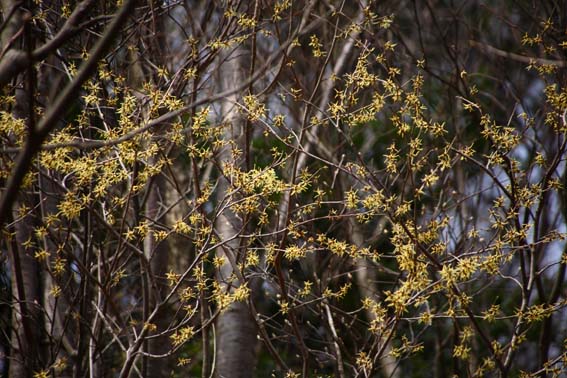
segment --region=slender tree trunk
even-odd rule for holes
[[[32,221],[29,215],[15,222],[15,238],[11,244],[11,259],[12,291],[16,304],[13,308],[12,323],[12,328],[9,376],[17,378],[22,377],[31,377],[33,371],[39,369],[38,353],[40,348],[40,334],[41,326],[40,307],[41,302],[39,272],[38,265],[31,249],[23,246],[33,237]]]
[[[169,252],[168,243],[164,241],[157,242],[152,232],[149,232],[144,243],[144,248],[147,259],[150,261],[151,273],[156,278],[157,288],[157,292],[151,292],[151,288],[148,288],[149,298],[145,298],[151,305],[148,307],[153,308],[160,302],[168,287],[165,277],[169,266]],[[154,179],[149,189],[150,191],[146,204],[146,217],[151,221],[159,222],[163,211],[162,206],[165,194],[165,190],[164,179],[162,175],[158,175]],[[147,377],[169,377],[169,358],[150,358],[147,364]],[[169,339],[167,335],[150,339],[148,343],[148,353],[157,355],[162,354],[171,348]],[[170,316],[168,316],[167,306],[162,310],[155,323],[158,331],[162,331],[168,327]],[[145,280],[147,286],[149,286],[149,280]]]
[[[355,259],[356,269],[356,281],[362,298],[376,298],[377,292],[375,285],[377,281],[377,270],[370,262],[364,259]],[[380,366],[383,377],[401,378],[400,371],[396,369],[398,364],[396,360],[391,354],[392,348],[391,343],[387,340],[382,340],[386,344],[384,348],[384,352],[381,357]],[[352,217],[349,218],[350,238],[352,243],[359,247],[364,247],[364,236],[360,227],[356,220]],[[371,322],[376,319],[375,313],[366,308],[365,313],[367,320]]]
[[[216,376],[220,378],[244,378],[253,376],[256,360],[256,325],[245,302],[233,302],[219,317],[217,321],[217,341]],[[224,263],[219,270],[217,278],[223,287],[227,290],[231,290],[243,284],[234,277],[233,267],[230,260],[237,261],[241,243],[240,238],[235,237],[243,227],[242,220],[228,209],[220,214],[217,220],[216,228],[221,242],[232,239],[225,247],[217,249],[217,255],[224,258]],[[222,113],[228,126],[224,139],[234,141],[238,150],[245,151],[244,121],[238,112],[234,102],[240,100],[236,94],[226,99],[222,104]],[[239,48],[227,59],[227,63],[223,65],[221,83],[224,91],[236,87],[245,81],[245,70],[243,66],[245,53],[243,48]],[[221,158],[223,164],[230,163],[244,168],[243,160],[227,150]],[[223,178],[218,193],[220,202],[230,190],[228,182]],[[225,256],[228,252],[233,256]]]
[[[39,354],[40,348],[41,325],[40,306],[41,302],[39,270],[38,264],[33,255],[34,251],[28,242],[33,240],[33,216],[29,213],[19,219],[18,208],[17,203],[9,220],[16,220],[11,231],[15,231],[15,237],[9,242],[12,289],[12,296],[15,302],[13,308],[9,377],[31,377],[34,370],[39,369],[40,363]],[[23,4],[16,1],[2,0],[2,9],[5,15],[13,13],[2,34],[2,49],[9,53],[8,48],[19,48],[31,50],[31,31],[24,23],[23,19],[24,13],[21,9],[15,10]],[[28,68],[26,75],[17,76],[25,90],[18,88],[15,92],[17,106],[13,110],[16,118],[26,119],[28,131],[35,127],[34,120],[31,116],[33,104],[29,100],[34,96],[35,74],[34,68]],[[30,210],[34,201],[29,197],[20,194],[20,204],[25,204]],[[24,30],[23,38],[16,38],[19,30]]]

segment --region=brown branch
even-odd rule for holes
[[[559,68],[567,67],[567,61],[563,60],[553,60],[542,58],[532,57],[521,55],[514,53],[505,51],[483,43],[473,40],[469,41],[470,46],[474,47],[484,53],[488,55],[493,55],[504,58],[528,64],[533,64],[534,62],[538,64],[543,65],[555,66]]]
[[[70,82],[35,129],[30,130],[24,148],[19,154],[16,161],[15,166],[10,175],[0,202],[0,228],[7,218],[7,216],[10,212],[24,178],[30,168],[33,158],[40,149],[42,144],[71,103],[75,100],[82,85],[95,71],[98,63],[108,48],[134,7],[136,0],[126,0],[123,6],[89,55],[89,60],[84,63],[72,82]]]
[[[80,29],[80,21],[86,15],[89,8],[95,0],[84,0],[78,5],[58,33],[50,40],[42,46],[34,50],[30,56],[25,52],[21,50],[8,50],[0,62],[0,87],[7,84],[17,75],[22,72],[28,65],[46,58],[51,53],[61,46]]]

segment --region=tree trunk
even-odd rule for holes
[[[41,301],[39,272],[38,264],[33,255],[34,251],[26,242],[33,240],[33,217],[29,213],[20,218],[17,210],[20,204],[25,204],[29,209],[33,208],[33,200],[21,193],[19,202],[12,207],[13,213],[9,216],[8,223],[15,219],[14,227],[10,231],[15,232],[15,237],[9,242],[12,291],[12,297],[14,301],[12,308],[12,324],[9,377],[31,377],[33,372],[39,369],[40,363],[39,355],[40,347],[41,326],[40,305]],[[23,39],[15,37],[19,30],[24,30],[26,39],[30,40],[29,34],[30,30],[24,26],[23,20],[24,12],[19,9],[14,11],[1,36],[2,51],[17,50],[23,48],[31,49],[28,43],[24,44]],[[26,119],[28,129],[34,127],[33,120],[29,118],[32,105],[28,100],[32,95],[35,77],[31,75],[34,71],[28,69],[27,76],[21,75],[18,78],[24,89],[18,88],[15,92],[17,103],[13,111],[15,118]],[[22,4],[16,1],[2,0],[1,5],[5,16],[15,9],[19,8]]]
[[[233,302],[219,317],[217,321],[217,343],[216,376],[220,378],[241,378],[253,376],[256,360],[256,325],[245,302]],[[234,239],[217,250],[217,255],[224,258],[224,263],[219,270],[217,277],[222,287],[230,291],[243,284],[233,276],[234,271],[231,262],[237,261],[239,253],[244,253],[240,249],[241,241],[239,237],[234,238],[240,231],[243,226],[242,220],[231,211],[227,209],[218,216],[216,227],[221,242]],[[225,140],[233,140],[240,151],[246,151],[245,141],[245,122],[237,110],[235,103],[240,100],[236,94],[227,98],[222,104],[222,113],[228,126],[225,136]],[[236,87],[246,80],[243,64],[245,53],[244,48],[237,48],[228,59],[222,70],[221,84],[224,90],[229,90]],[[230,163],[244,168],[243,160],[235,155],[228,149],[221,157],[221,164]],[[229,184],[226,179],[221,179],[218,195],[218,202],[222,201],[230,190]]]
[[[362,298],[375,298],[377,294],[377,290],[374,286],[377,281],[377,273],[376,268],[368,261],[364,259],[355,259],[356,269],[356,281]],[[398,363],[395,358],[391,355],[392,347],[389,340],[382,340],[386,343],[380,363],[381,370],[384,377],[395,378],[400,378],[400,372],[397,368]],[[354,217],[349,218],[350,235],[351,243],[355,244],[358,248],[364,247],[364,236]],[[365,314],[369,323],[376,319],[375,315],[370,309],[366,309]],[[380,227],[385,228],[382,224]]]
[[[161,300],[166,292],[168,287],[165,277],[169,266],[169,250],[167,241],[156,242],[152,232],[149,232],[144,242],[144,250],[146,257],[150,262],[151,272],[156,279],[157,287],[157,292],[150,292],[149,283],[145,278],[149,298],[144,299],[150,303],[150,309],[154,308]],[[159,175],[154,178],[149,188],[150,192],[146,204],[146,217],[152,222],[159,222],[163,211],[162,202],[165,197],[165,190],[164,179],[162,175]],[[169,364],[170,358],[152,358],[147,361],[147,377],[169,377]],[[148,343],[148,353],[157,355],[162,354],[171,349],[170,342],[168,336],[164,335],[159,337],[150,339]],[[157,318],[156,325],[158,331],[162,331],[168,327],[170,317],[168,314],[167,307],[161,309],[161,313]]]
[[[27,216],[15,223],[15,238],[11,246],[11,259],[12,293],[16,303],[13,307],[11,344],[9,376],[17,378],[32,376],[32,372],[39,369],[38,353],[41,347],[40,342],[41,319],[40,314],[40,285],[38,264],[33,255],[31,249],[23,246],[33,237],[31,217]]]

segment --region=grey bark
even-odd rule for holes
[[[235,302],[218,317],[217,324],[217,351],[215,371],[217,378],[239,378],[252,377],[256,362],[256,326],[253,318],[246,303],[240,302]],[[233,274],[233,267],[229,260],[238,261],[240,240],[237,236],[243,226],[242,220],[231,211],[227,209],[218,216],[216,227],[221,242],[232,239],[224,248],[217,249],[217,255],[225,257],[225,261],[220,270],[217,277],[227,291],[245,283],[237,281]],[[234,105],[240,98],[235,94],[226,98],[221,105],[222,114],[228,126],[225,139],[235,141],[240,150],[244,152],[244,121]],[[245,52],[243,48],[237,48],[229,57],[221,69],[222,73],[221,85],[225,91],[238,87],[244,80],[246,74],[243,66]],[[226,150],[221,159],[223,163],[235,163],[242,167],[242,160],[235,156],[230,150]],[[218,193],[218,201],[222,201],[230,190],[229,183],[223,178]],[[226,252],[233,256],[225,256]]]
[[[156,278],[157,288],[157,292],[150,292],[150,298],[144,298],[151,304],[150,308],[155,307],[166,293],[168,286],[165,278],[169,265],[169,250],[167,241],[157,242],[152,232],[149,232],[144,241],[144,251],[148,260],[150,261],[151,273]],[[155,177],[153,182],[149,189],[150,191],[146,205],[146,217],[151,221],[160,222],[161,215],[163,211],[162,202],[165,192],[164,176],[160,175]],[[169,358],[151,358],[147,364],[147,376],[156,378],[169,376]],[[170,342],[167,334],[159,337],[150,339],[148,346],[148,352],[155,355],[162,354],[171,348]],[[167,328],[169,321],[167,306],[161,310],[161,315],[157,316],[155,323],[159,332]],[[145,286],[149,286],[148,279]]]
[[[377,290],[374,283],[378,281],[377,272],[377,268],[372,263],[365,259],[355,259],[356,271],[356,282],[362,298],[368,298],[377,299]],[[380,366],[383,376],[394,378],[401,378],[400,370],[396,369],[398,364],[397,360],[390,354],[392,350],[391,342],[383,338],[384,348],[383,354],[381,360]],[[360,248],[364,248],[364,236],[360,227],[354,217],[349,218],[350,238],[350,242]],[[365,312],[366,317],[369,322],[375,321],[376,317],[374,313],[367,308]],[[379,226],[383,229],[384,225]]]

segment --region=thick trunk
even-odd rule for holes
[[[253,376],[256,359],[256,336],[257,332],[255,323],[250,315],[248,305],[244,302],[235,302],[221,315],[217,323],[218,343],[217,363],[216,372],[218,378],[244,378]]]

